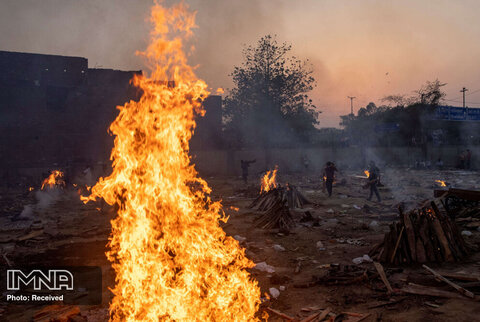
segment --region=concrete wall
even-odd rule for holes
[[[440,156],[446,167],[456,167],[459,153],[468,147],[458,146],[445,146],[443,147],[427,147],[426,151],[418,147],[401,147],[385,148],[379,147],[362,149],[357,147],[337,148],[313,148],[254,150],[218,150],[196,151],[192,152],[192,159],[198,171],[205,175],[241,175],[240,160],[252,160],[256,159],[256,163],[252,164],[250,168],[250,173],[255,174],[267,169],[272,169],[276,164],[284,172],[304,172],[317,173],[321,171],[327,161],[334,161],[340,169],[366,167],[366,163],[371,160],[375,161],[380,167],[389,166],[412,167],[416,160],[430,160],[433,165]],[[480,168],[480,147],[469,147],[472,151],[472,168],[476,169]],[[303,155],[309,160],[309,169],[305,170],[302,160]]]

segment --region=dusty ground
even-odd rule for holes
[[[480,304],[468,299],[447,299],[401,294],[389,296],[380,278],[347,285],[310,285],[313,277],[324,275],[332,265],[340,264],[365,269],[373,268],[372,263],[353,264],[352,259],[367,254],[374,244],[382,240],[389,223],[396,220],[398,203],[403,202],[410,208],[433,196],[433,189],[438,187],[434,180],[441,179],[455,187],[480,190],[479,172],[391,169],[381,177],[385,187],[380,189],[383,199],[381,203],[365,201],[368,191],[361,189],[364,182],[362,171],[340,173],[336,181],[345,183],[334,187],[334,196],[327,198],[316,175],[279,175],[279,183],[289,182],[296,185],[315,205],[292,211],[297,225],[289,233],[256,228],[253,223],[257,214],[247,207],[259,190],[257,178],[250,177],[251,184],[247,186],[238,178],[205,178],[212,187],[214,198],[221,199],[230,218],[224,226],[225,232],[241,241],[249,258],[256,263],[265,262],[274,268],[274,274],[254,269],[250,271],[266,295],[272,287],[280,290],[280,296],[265,301],[262,308],[267,306],[297,318],[309,315],[320,309],[330,308],[336,315],[343,312],[370,313],[364,321],[472,321],[479,320]],[[19,189],[1,191],[0,241],[2,265],[97,265],[102,267],[104,288],[103,305],[98,307],[80,307],[82,316],[91,321],[108,320],[108,302],[111,296],[107,287],[112,286],[114,275],[104,254],[110,228],[109,220],[115,216],[111,210],[99,211],[101,204],[82,204],[73,190],[65,191],[45,209],[34,213],[34,218],[44,230],[32,238],[24,239],[30,232],[33,221],[17,218],[26,204],[36,204],[34,192]],[[438,283],[419,266],[401,267],[388,277],[394,288],[399,288],[408,281],[453,290]],[[1,304],[1,318],[8,321],[29,321],[40,307]],[[480,274],[480,254],[474,253],[465,263],[432,265],[436,270]],[[473,235],[465,238],[472,244],[479,246],[480,232],[472,229]],[[314,225],[312,221],[299,222],[308,210],[320,224]],[[286,251],[276,251],[274,245],[281,245]],[[282,320],[271,314],[271,321]],[[322,249],[316,248],[319,241],[324,245]],[[371,307],[384,304],[376,309]],[[389,301],[398,302],[387,305]]]

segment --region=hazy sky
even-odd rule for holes
[[[461,106],[460,88],[468,87],[467,105],[480,107],[480,19],[480,0],[426,0],[422,1],[406,0],[391,1],[385,0],[289,0],[186,0],[193,10],[197,10],[196,51],[192,56],[192,64],[199,64],[198,73],[212,88],[231,87],[230,71],[241,62],[243,44],[252,44],[265,34],[276,34],[278,39],[292,44],[295,56],[312,61],[318,85],[311,95],[315,103],[323,112],[320,117],[321,126],[338,126],[338,115],[350,113],[350,102],[346,96],[356,96],[355,110],[371,101],[379,104],[382,97],[391,94],[410,94],[428,80],[438,79],[449,84],[445,88],[449,104]],[[148,38],[149,25],[146,21],[152,0],[0,0],[0,50],[19,51],[87,57],[91,67],[96,67],[135,70],[144,68],[140,59],[135,56],[135,51],[143,49]]]

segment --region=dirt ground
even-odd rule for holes
[[[388,169],[382,176],[381,203],[366,200],[369,191],[362,188],[365,181],[363,170],[339,172],[332,197],[328,198],[323,191],[319,176],[311,174],[286,175],[279,172],[278,182],[294,184],[313,204],[292,211],[297,227],[289,231],[265,230],[255,227],[254,220],[259,214],[247,207],[259,193],[259,178],[250,175],[250,184],[246,185],[238,177],[206,177],[213,190],[213,199],[221,199],[229,219],[222,227],[245,247],[247,256],[255,263],[265,263],[271,266],[270,272],[261,270],[262,264],[251,270],[252,277],[258,281],[263,293],[261,311],[268,307],[298,319],[327,308],[338,317],[343,311],[368,315],[363,321],[480,321],[480,303],[469,299],[456,299],[411,295],[399,292],[389,295],[382,281],[378,278],[364,280],[347,285],[312,283],[336,266],[360,271],[374,268],[370,261],[355,266],[352,260],[367,254],[374,245],[382,240],[389,224],[398,218],[398,203],[403,202],[408,210],[433,197],[433,190],[440,187],[434,180],[442,180],[452,187],[480,190],[479,171]],[[79,201],[78,195],[73,187],[65,190],[46,207],[26,219],[19,215],[27,204],[36,204],[35,190],[30,192],[25,188],[2,190],[0,196],[0,241],[2,266],[43,265],[95,265],[103,268],[103,304],[99,306],[80,306],[80,312],[85,321],[108,321],[108,303],[111,297],[108,287],[114,284],[114,273],[104,254],[110,230],[110,220],[115,216],[111,208],[102,206],[100,202],[85,205]],[[389,280],[396,291],[408,282],[437,287],[449,291],[455,290],[435,280],[420,265],[393,267],[385,266]],[[480,275],[480,253],[475,252],[463,263],[429,264],[438,271]],[[1,319],[7,321],[30,321],[39,307],[1,303]],[[471,228],[472,235],[464,238],[476,248],[480,245],[480,231]],[[306,211],[310,212],[314,220],[302,221]],[[269,321],[283,321],[277,315],[270,313]],[[32,235],[32,224],[41,227],[40,232]],[[278,297],[271,296],[276,292],[271,287],[279,291]],[[350,322],[361,319],[350,316]]]

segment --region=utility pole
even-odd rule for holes
[[[467,90],[464,86],[460,92],[464,93],[463,94],[463,108],[464,108],[466,107],[465,102],[465,92],[469,90],[468,89]]]
[[[355,114],[353,112],[353,99],[357,98],[352,96],[347,96],[351,101],[351,115]]]

